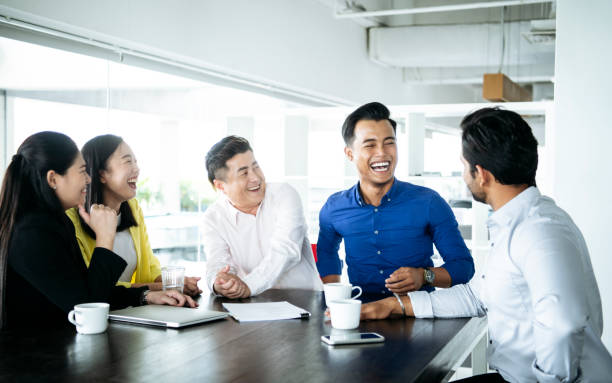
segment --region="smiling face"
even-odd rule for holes
[[[100,180],[103,185],[103,194],[104,204],[117,210],[122,202],[129,200],[135,197],[136,193],[136,185],[139,174],[139,169],[136,158],[130,147],[125,142],[121,142],[117,148],[109,158],[106,163],[106,169],[100,171]]]
[[[84,204],[87,190],[87,185],[91,182],[89,175],[87,174],[85,162],[80,152],[79,152],[74,162],[62,176],[54,172],[50,179],[49,184],[54,190],[64,210]]]
[[[354,138],[352,144],[345,148],[345,153],[350,161],[354,163],[359,173],[360,181],[362,184],[367,183],[374,185],[381,186],[392,182],[397,161],[397,150],[395,134],[392,126],[388,120],[382,120],[378,121],[370,120],[361,120],[356,123],[354,131]]]
[[[265,178],[261,169],[256,161],[252,151],[237,154],[226,162],[226,168],[220,171],[219,178],[215,178],[214,182],[215,188],[222,191],[228,198],[234,207],[243,212],[250,214],[255,214],[265,195]]]

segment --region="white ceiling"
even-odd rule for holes
[[[525,84],[547,84],[551,87],[554,80],[554,30],[546,32],[544,37],[533,37],[534,33],[543,33],[534,29],[532,20],[552,20],[554,29],[555,2],[455,11],[344,19],[336,18],[337,22],[356,22],[368,31],[368,54],[373,61],[381,65],[403,69],[403,81],[412,84],[480,84],[484,73],[501,71],[517,82]],[[333,15],[346,13],[349,8],[355,12],[442,6],[464,4],[487,3],[485,0],[318,0],[327,6]],[[544,42],[532,43],[538,38]],[[547,95],[551,92],[538,92]]]

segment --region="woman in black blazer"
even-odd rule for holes
[[[143,304],[197,305],[191,298],[176,291],[147,291],[146,287],[130,288],[114,286],[126,265],[124,260],[112,252],[117,220],[115,211],[102,205],[92,205],[89,215],[82,207],[90,178],[85,169],[85,162],[74,142],[63,134],[52,132],[41,132],[28,137],[17,151],[6,171],[0,196],[0,327],[42,326],[46,327],[68,325],[67,314],[77,304],[89,302],[108,302],[115,309]],[[96,247],[88,269],[84,262],[75,236],[74,227],[64,211],[79,205],[81,215],[96,234]]]

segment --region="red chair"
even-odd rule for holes
[[[311,244],[311,247],[315,262],[317,262],[317,244]]]

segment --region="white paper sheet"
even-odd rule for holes
[[[241,322],[258,321],[267,321],[306,318],[310,316],[309,312],[286,301],[280,302],[250,303],[223,303],[223,307],[230,312],[230,315],[237,320]]]

